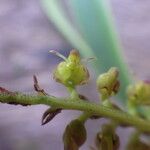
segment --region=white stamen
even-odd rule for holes
[[[61,58],[66,61],[67,59],[65,56],[55,50],[51,50],[48,52],[52,53],[57,56]]]

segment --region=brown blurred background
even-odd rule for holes
[[[7,88],[14,91],[20,91],[28,93],[34,93],[33,86],[32,75],[35,74],[38,76],[41,86],[48,92],[52,94],[52,95],[63,96],[67,95],[65,88],[52,80],[52,71],[55,65],[60,59],[48,53],[49,49],[55,49],[60,51],[66,55],[68,54],[69,50],[73,48],[60,34],[52,23],[48,20],[41,7],[39,0],[32,0],[28,1],[24,0],[0,0],[0,86]],[[77,115],[79,112],[66,111],[58,116],[48,124],[44,126],[41,126],[41,117],[47,106],[34,106],[30,107],[12,106],[0,104],[0,150],[50,150],[62,150],[63,146],[61,138],[64,129],[67,123],[71,120],[72,116]],[[126,61],[131,69],[131,73],[135,75],[137,78],[146,79],[150,79],[150,49],[150,41],[149,43],[150,35],[150,0],[111,0],[112,5],[117,28],[120,36],[124,51],[123,51]],[[82,149],[88,149],[90,145],[94,144],[93,138],[98,130],[101,121],[88,121],[87,125],[89,138],[86,145],[84,145]],[[85,91],[82,87],[80,90],[86,94],[86,90],[90,91],[89,97],[93,98],[93,94],[95,89],[95,83],[91,80]],[[126,137],[127,132],[121,130],[117,130]],[[125,142],[126,138],[123,139],[122,144],[123,146]]]

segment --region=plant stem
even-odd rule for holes
[[[141,119],[141,118],[134,116],[131,115],[125,112],[121,111],[111,108],[93,103],[84,101],[80,99],[79,101],[70,100],[67,98],[56,98],[52,96],[38,96],[19,94],[21,93],[17,94],[12,94],[14,95],[8,94],[0,94],[0,102],[4,103],[15,104],[21,104],[26,105],[26,104],[30,105],[34,105],[43,104],[54,107],[59,108],[71,110],[77,110],[87,112],[92,114],[110,118],[114,120],[119,122],[128,124],[133,126],[144,132],[150,132],[150,121]]]
[[[83,113],[77,118],[84,123],[86,122],[91,115],[90,113],[86,112]]]
[[[67,89],[70,94],[70,98],[73,100],[78,100],[79,98],[79,96],[75,88],[67,87]]]

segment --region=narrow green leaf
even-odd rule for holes
[[[81,54],[84,54],[84,56],[89,57],[89,56],[93,56],[94,54],[91,48],[88,44],[73,26],[72,26],[60,5],[59,6],[58,0],[41,0],[41,4],[42,4],[44,10],[51,21],[55,24],[58,29],[64,36],[75,48],[79,49]],[[86,55],[85,53],[86,50]]]
[[[115,66],[119,68],[121,84],[121,95],[119,96],[124,97],[125,95],[125,89],[127,85],[131,82],[131,78],[129,74],[127,66],[124,62],[122,52],[121,54],[122,49],[118,36],[116,33],[114,25],[114,21],[112,15],[110,6],[108,0],[93,0],[95,1],[87,0],[70,0],[70,5],[72,9],[73,12],[74,10],[74,16],[77,22],[82,34],[84,38],[93,50],[94,54],[96,55],[98,59],[99,67],[102,71],[106,70],[113,66]]]

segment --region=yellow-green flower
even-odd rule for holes
[[[127,89],[127,93],[128,99],[129,101],[134,103],[135,104],[141,104],[145,105],[150,104],[150,83],[142,81],[139,81],[133,85],[130,85]]]
[[[82,64],[80,56],[78,52],[79,51],[73,50],[72,50],[69,55],[67,59],[59,64],[58,65],[54,73],[54,79],[58,82],[63,84],[67,87],[71,87],[73,88],[78,85],[81,85],[87,83],[87,82],[89,78],[89,73],[86,67]]]

